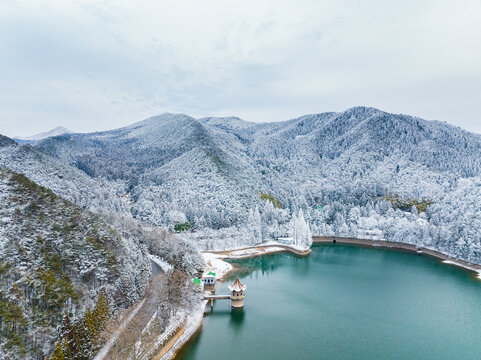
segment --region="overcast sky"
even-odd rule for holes
[[[23,1],[0,0],[0,133],[10,136],[26,136],[62,125],[78,133],[116,128],[165,112],[180,112],[195,116],[238,116],[249,121],[281,121],[305,114],[342,110],[359,105],[373,106],[386,111],[446,121],[481,134],[481,0],[325,1],[260,1],[161,0]]]

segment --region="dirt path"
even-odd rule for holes
[[[177,333],[171,338],[161,350],[161,351],[156,354],[152,359],[155,360],[159,360],[172,348],[183,333],[184,333],[185,329],[184,327],[181,327]]]

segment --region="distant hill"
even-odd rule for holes
[[[29,144],[33,145],[37,143],[38,141],[51,137],[66,134],[72,133],[73,132],[63,127],[57,127],[53,129],[52,130],[34,135],[28,137],[24,137],[14,138],[15,141],[20,144]]]
[[[16,145],[15,141],[5,136],[1,135],[0,136],[0,148],[9,146],[13,146]]]
[[[222,227],[226,223],[236,223],[237,214],[244,212],[258,197],[257,191],[261,186],[255,182],[259,175],[247,153],[247,146],[234,135],[217,128],[208,126],[193,118],[185,115],[163,114],[124,128],[99,133],[62,135],[41,141],[35,148],[43,153],[56,158],[62,162],[75,166],[94,178],[105,178],[115,181],[125,181],[127,186],[126,190],[133,201],[132,212],[137,218],[163,226],[170,210],[174,210],[169,202],[154,200],[163,198],[182,204],[182,211],[187,211],[192,220],[196,213],[218,209],[218,213],[211,215],[212,226]],[[229,207],[229,210],[221,214],[223,207]],[[219,207],[220,196],[223,204]]]

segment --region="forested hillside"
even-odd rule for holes
[[[36,184],[23,175],[0,168],[0,358],[17,359],[37,359],[52,354],[52,358],[91,359],[103,341],[101,335],[110,318],[133,303],[144,295],[149,285],[151,270],[150,253],[172,265],[177,278],[186,280],[187,276],[197,276],[202,269],[203,261],[196,248],[184,240],[177,238],[164,229],[139,224],[130,217],[103,210],[98,215],[87,211],[61,198],[49,189]],[[161,292],[153,297],[149,295],[141,312],[151,316],[158,310],[159,331],[164,328],[181,307],[189,306],[190,291],[182,298],[171,298],[185,285],[164,277],[156,281],[155,286],[161,286]]]
[[[120,235],[96,215],[86,211],[62,199],[46,188],[37,185],[23,175],[0,169],[0,334],[0,347],[4,352],[0,357],[12,359],[25,359],[36,354],[43,357],[53,351],[53,345],[57,337],[56,329],[68,313],[72,320],[80,317],[88,308],[93,310],[100,294],[104,295],[112,311],[125,307],[143,295],[150,275],[150,263],[143,245]],[[89,352],[88,345],[84,350]]]
[[[19,146],[12,140],[3,136],[4,141],[0,140],[0,167],[6,168],[24,174],[30,179],[39,184],[53,191],[58,195],[86,209],[95,211],[103,209],[124,214],[130,214],[130,204],[128,196],[125,196],[125,183],[109,181],[99,178],[93,179],[82,171],[41,153],[33,147],[29,145]]]
[[[422,245],[468,261],[481,263],[481,136],[443,123],[361,107],[341,112],[308,115],[285,122],[258,124],[235,118],[193,118],[185,115],[163,114],[122,129],[90,134],[65,134],[40,141],[36,146],[20,145],[0,135],[0,232],[0,311],[1,349],[12,358],[51,354],[57,341],[77,339],[68,334],[81,334],[87,323],[98,325],[82,336],[87,340],[98,335],[98,327],[106,321],[104,316],[127,306],[144,294],[150,274],[149,253],[169,262],[182,277],[197,275],[204,264],[197,248],[212,249],[256,244],[281,237],[292,237],[299,247],[311,246],[311,234],[376,238]],[[166,304],[167,295],[160,303],[150,304],[146,315],[168,307],[174,315],[180,305]],[[99,340],[88,340],[86,347],[76,347],[76,351],[92,354]],[[160,317],[161,330],[169,317]],[[67,351],[67,345],[61,342],[59,350]],[[162,286],[172,286],[167,277]]]

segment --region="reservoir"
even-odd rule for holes
[[[216,301],[213,312],[208,311],[202,329],[176,358],[181,360],[316,359],[481,359],[481,282],[472,273],[456,267],[446,265],[430,257],[378,248],[366,248],[348,245],[332,244],[313,247],[311,256],[303,258],[284,253],[238,261],[234,263],[239,269],[224,282],[217,285],[217,294],[228,293],[227,285],[237,275],[247,287],[243,312],[232,312],[228,301]]]

